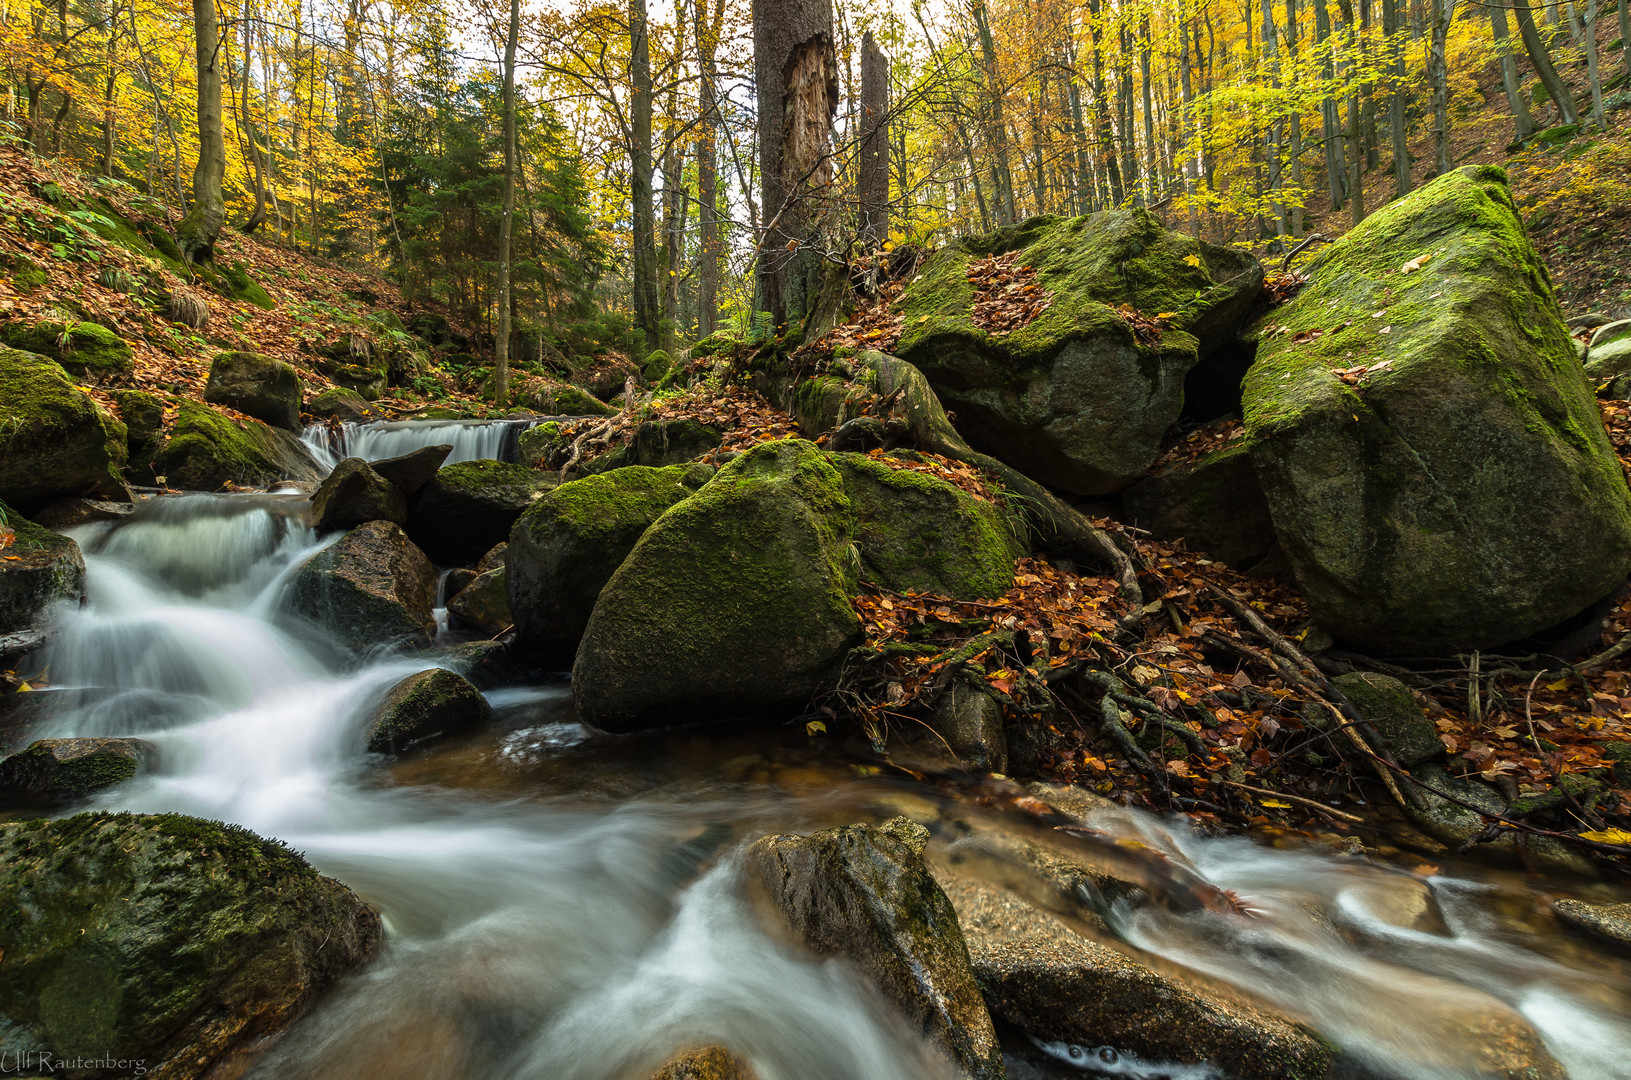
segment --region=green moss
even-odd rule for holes
[[[689,351],[692,359],[714,356],[731,352],[741,345],[741,340],[729,331],[719,331],[694,343]]]
[[[261,285],[253,280],[246,271],[243,263],[234,263],[219,268],[221,291],[230,298],[250,303],[262,309],[270,310],[276,308],[276,303]]]
[[[54,359],[70,372],[77,375],[96,376],[115,373],[127,373],[133,369],[133,354],[131,346],[111,330],[90,322],[44,322],[31,325],[14,322],[0,325],[0,344]]]
[[[168,437],[155,461],[154,471],[173,487],[195,490],[215,490],[228,481],[242,485],[258,485],[281,479],[309,479],[319,475],[295,436],[256,422],[234,420],[200,402],[176,399],[177,412]]]
[[[673,364],[672,357],[665,351],[660,349],[652,352],[646,357],[642,365],[642,376],[649,382],[658,382],[669,372]]]
[[[124,489],[121,471],[126,454],[124,425],[71,383],[60,365],[36,354],[0,347],[0,495],[27,513],[60,494],[94,494],[106,497],[123,495]]]
[[[49,276],[26,256],[18,256],[15,261],[13,284],[19,293],[29,295],[49,282]]]
[[[579,387],[568,384],[559,384],[540,392],[534,403],[535,407],[556,415],[611,416],[618,411]]]
[[[993,598],[1007,591],[1012,585],[1014,560],[1025,551],[999,509],[938,478],[917,471],[892,468],[885,461],[851,453],[830,454],[832,463],[842,476],[855,514],[855,539],[860,548],[864,576],[897,591],[914,590],[966,599]]]
[[[190,280],[192,275],[172,237],[164,226],[144,222],[136,223],[125,217],[107,199],[99,199],[95,208],[97,216],[87,222],[90,229],[103,239],[119,246],[135,255],[155,261],[173,274],[185,280]]]

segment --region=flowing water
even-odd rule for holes
[[[326,471],[348,456],[373,461],[400,456],[426,446],[450,444],[453,448],[445,463],[487,459],[515,461],[519,434],[534,423],[530,420],[450,421],[411,420],[344,424],[335,431],[320,423],[305,429],[302,438],[315,459]]]
[[[178,496],[144,503],[125,523],[82,528],[89,604],[61,614],[48,675],[66,702],[52,734],[142,735],[160,750],[154,774],[109,795],[104,805],[140,812],[174,810],[233,821],[287,841],[383,912],[388,942],[379,960],[341,985],[255,1065],[267,1078],[399,1077],[498,1080],[643,1080],[677,1048],[720,1042],[751,1059],[764,1080],[949,1080],[949,1071],[845,966],[808,957],[779,935],[743,885],[740,847],[761,835],[902,813],[999,829],[942,792],[885,781],[801,734],[728,731],[613,738],[579,726],[562,685],[493,690],[491,729],[391,762],[364,752],[366,714],[396,680],[427,665],[420,658],[343,656],[281,613],[287,573],[318,546],[297,496]],[[1631,973],[1558,933],[1533,881],[1448,867],[1401,869],[1235,839],[1200,839],[1177,822],[1112,810],[1096,826],[1170,852],[1253,907],[1251,918],[1121,906],[1108,912],[1125,948],[1155,964],[1235,986],[1313,1024],[1365,1066],[1351,1075],[1458,1080],[1480,1077],[1526,1019],[1575,1080],[1631,1077]],[[1168,1069],[1103,1048],[1032,1043],[1013,1032],[1010,1076],[1207,1077],[1206,1068]],[[968,829],[936,826],[930,857],[944,861],[970,842]]]

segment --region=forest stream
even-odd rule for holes
[[[72,695],[52,735],[142,736],[159,748],[151,773],[104,796],[101,808],[216,817],[283,840],[380,909],[387,943],[375,962],[344,982],[257,1061],[252,1076],[631,1079],[649,1076],[678,1046],[728,1044],[766,1080],[951,1077],[949,1067],[845,964],[811,957],[765,919],[743,877],[741,849],[762,835],[907,815],[930,826],[930,867],[1011,879],[1016,869],[990,857],[986,840],[1021,825],[794,728],[748,740],[730,730],[613,738],[578,724],[565,683],[489,690],[495,721],[484,730],[390,761],[364,751],[366,715],[396,681],[426,664],[397,654],[357,662],[312,640],[281,613],[288,572],[324,543],[306,526],[304,495],[175,496],[148,501],[124,522],[80,527],[89,602],[65,617],[49,657],[53,693]],[[1543,883],[1511,873],[1401,855],[1397,866],[1334,855],[1316,846],[1198,837],[1183,822],[1128,810],[1103,810],[1090,823],[1110,840],[1137,840],[1240,899],[1246,915],[1182,911],[1180,904],[1100,902],[1112,945],[1152,965],[1232,988],[1305,1023],[1343,1051],[1345,1075],[1453,1080],[1481,1076],[1492,1015],[1520,1013],[1574,1080],[1624,1078],[1631,1037],[1631,967],[1570,938],[1551,920]],[[1002,1031],[1009,1077],[1206,1077],[1212,1069],[1136,1060],[1111,1048],[1038,1043],[1013,1029]]]

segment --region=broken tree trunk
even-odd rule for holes
[[[869,31],[863,36],[861,98],[862,113],[859,178],[859,234],[863,248],[870,251],[878,249],[888,240],[890,225],[889,179],[889,106],[888,61]]]
[[[834,290],[822,288],[832,276],[824,266],[831,247],[827,233],[832,180],[831,133],[839,93],[830,0],[755,0],[753,5],[754,63],[760,149],[762,205],[766,223],[759,242],[756,309],[769,312],[774,328],[787,330],[791,340],[829,320],[831,314],[820,310]]]

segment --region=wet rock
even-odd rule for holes
[[[9,921],[4,933],[5,994],[0,994],[0,1028],[8,1032],[8,1047],[22,1046],[60,1058],[114,1059],[128,1064],[77,1076],[128,1076],[135,1061],[152,1077],[173,1078],[229,1074],[249,1052],[299,1017],[333,984],[376,954],[382,940],[380,917],[344,886],[320,875],[288,847],[237,827],[183,816],[95,813],[0,826],[0,903],[8,912],[29,911],[30,919]]]
[[[264,487],[280,480],[322,480],[322,472],[299,437],[286,430],[251,421],[238,421],[196,401],[177,401],[178,413],[153,467],[168,486],[180,489],[214,491],[229,483],[239,486]]]
[[[600,592],[646,530],[670,507],[693,494],[712,475],[705,470],[680,465],[660,469],[629,467],[564,483],[543,497],[516,522],[505,556],[508,609],[513,615],[520,645],[542,668],[569,668]]]
[[[658,467],[694,461],[723,443],[720,430],[688,418],[664,421],[646,421],[637,429],[633,445],[633,464],[651,467]]]
[[[1552,910],[1564,924],[1598,941],[1611,945],[1624,952],[1631,952],[1631,903],[1611,904],[1593,903],[1571,898],[1564,898],[1553,901]]]
[[[36,624],[50,606],[60,601],[77,601],[82,592],[85,569],[80,549],[75,541],[29,521],[0,500],[0,635],[28,629]]]
[[[687,1052],[672,1060],[654,1074],[651,1080],[755,1080],[756,1075],[747,1064],[724,1047],[715,1045]]]
[[[962,767],[977,772],[1007,773],[1008,769],[1008,753],[1003,728],[1003,709],[998,701],[982,689],[961,678],[953,678],[948,688],[936,702],[929,723],[938,739]]]
[[[406,500],[399,488],[380,475],[361,458],[343,459],[317,489],[311,499],[311,525],[320,534],[349,528],[371,521],[388,521],[400,525],[407,521]]]
[[[153,465],[164,443],[164,421],[165,401],[154,395],[140,390],[119,390],[112,393],[127,429],[126,445],[128,462],[128,476],[132,483],[147,485],[154,484]]]
[[[1005,461],[1039,481],[1087,496],[1113,492],[1136,480],[1155,460],[1162,437],[1181,413],[1185,376],[1201,358],[1228,343],[1261,290],[1263,268],[1249,256],[1168,231],[1146,211],[1129,209],[1070,219],[1034,218],[990,236],[970,238],[937,252],[907,287],[899,302],[906,326],[895,353],[922,371],[971,444],[1000,450]],[[1033,266],[1052,303],[1029,324],[1006,335],[991,335],[972,323],[973,289],[966,272],[976,258],[1022,250],[1018,263]],[[1158,343],[1140,344],[1116,304],[1128,304],[1144,314],[1178,313]]]
[[[205,401],[229,407],[273,426],[294,432],[300,432],[301,383],[295,369],[286,362],[248,352],[221,353],[212,363],[204,395]]]
[[[436,572],[429,561],[396,524],[376,520],[354,528],[334,544],[308,558],[291,578],[288,593],[293,612],[328,629],[341,644],[363,651],[380,645],[427,646],[435,635],[433,611]]]
[[[1466,843],[1484,831],[1489,819],[1459,803],[1466,803],[1490,814],[1505,814],[1507,804],[1493,787],[1476,780],[1452,776],[1437,764],[1424,764],[1412,770],[1412,776],[1421,781],[1423,786],[1414,785],[1416,801],[1407,800],[1406,812],[1416,826],[1433,838],[1454,848]],[[1509,831],[1495,840],[1477,845],[1473,853],[1511,855],[1516,852],[1516,840]],[[1460,802],[1443,797],[1435,792],[1443,792]]]
[[[1024,524],[1009,520],[1002,510],[935,476],[890,465],[893,460],[909,465],[914,457],[907,451],[881,459],[853,453],[832,454],[829,460],[840,473],[855,516],[854,539],[860,550],[863,577],[898,591],[916,590],[970,600],[998,597],[1013,586],[1014,559],[1029,552],[1021,540]]]
[[[1442,655],[1514,641],[1570,618],[1612,591],[1631,570],[1631,493],[1603,429],[1596,401],[1577,360],[1542,262],[1525,234],[1503,171],[1491,165],[1454,170],[1382,209],[1319,254],[1307,267],[1312,283],[1258,326],[1258,357],[1243,381],[1246,438],[1280,538],[1316,621],[1338,640],[1366,653]]]
[[[522,673],[515,663],[515,657],[509,643],[490,640],[478,640],[455,645],[437,653],[437,661],[451,671],[464,677],[479,689],[486,690],[517,681]]]
[[[449,601],[474,581],[478,574],[475,569],[461,567],[448,571],[443,583],[444,599]]]
[[[993,1013],[1040,1040],[1090,1046],[1109,1045],[1153,1061],[1212,1064],[1239,1080],[1315,1080],[1324,1076],[1331,1058],[1327,1046],[1286,1020],[1156,972],[1122,954],[1072,932],[1066,924],[1000,887],[964,878],[946,877],[942,881],[962,926],[973,968]]]
[[[40,355],[0,347],[0,499],[26,514],[61,496],[88,496],[130,501],[120,472],[126,453],[124,425],[73,384],[58,365]]]
[[[818,954],[840,956],[853,963],[930,1041],[949,1055],[964,1077],[1002,1078],[1002,1053],[975,977],[952,904],[926,868],[922,857],[928,830],[903,817],[880,826],[850,825],[804,836],[781,835],[762,838],[748,850],[749,865],[756,869],[773,902],[801,940]]]
[[[0,345],[50,358],[71,374],[93,379],[104,375],[129,373],[133,368],[133,352],[131,346],[111,330],[91,322],[43,322],[31,325],[15,321],[0,325]]]
[[[1395,678],[1372,672],[1352,672],[1333,679],[1333,684],[1347,696],[1387,743],[1396,760],[1403,766],[1410,768],[1442,757],[1445,751],[1435,726],[1427,717],[1407,686]]]
[[[58,532],[92,523],[121,521],[133,512],[134,504],[101,499],[77,498],[62,498],[54,501],[31,516],[34,523],[48,529]]]
[[[859,637],[860,624],[851,604],[860,563],[849,540],[853,517],[841,477],[814,445],[797,439],[763,443],[720,470],[697,493],[675,504],[652,524],[600,593],[578,649],[572,691],[583,721],[613,732],[716,721],[739,716],[786,716],[835,683],[842,655]],[[512,539],[511,565],[523,539],[519,532]]]
[[[344,386],[326,389],[317,394],[307,403],[305,411],[315,418],[322,420],[335,419],[344,422],[364,422],[384,418],[384,413],[353,389]]]
[[[1202,552],[1237,569],[1247,569],[1264,558],[1276,542],[1270,510],[1244,443],[1211,453],[1194,462],[1182,462],[1165,467],[1141,479],[1122,492],[1122,505],[1129,522],[1165,540],[1183,540],[1189,550]]]
[[[478,575],[448,603],[448,613],[457,624],[489,636],[496,636],[512,626],[513,622],[507,599],[506,570],[502,566]]]
[[[434,477],[453,448],[451,444],[440,444],[419,448],[407,454],[370,463],[372,470],[397,487],[404,497],[412,496]]]
[[[444,466],[410,499],[407,532],[440,565],[472,564],[496,544],[509,538],[511,530],[519,516],[560,483],[557,475],[516,464],[481,459]]]
[[[478,689],[465,678],[451,671],[435,668],[409,676],[394,686],[375,713],[368,730],[368,751],[394,754],[431,739],[479,727],[490,715],[489,705]]]
[[[154,748],[144,740],[125,738],[69,738],[39,740],[0,762],[0,801],[36,805],[54,806],[80,799],[135,777],[151,758]]]

